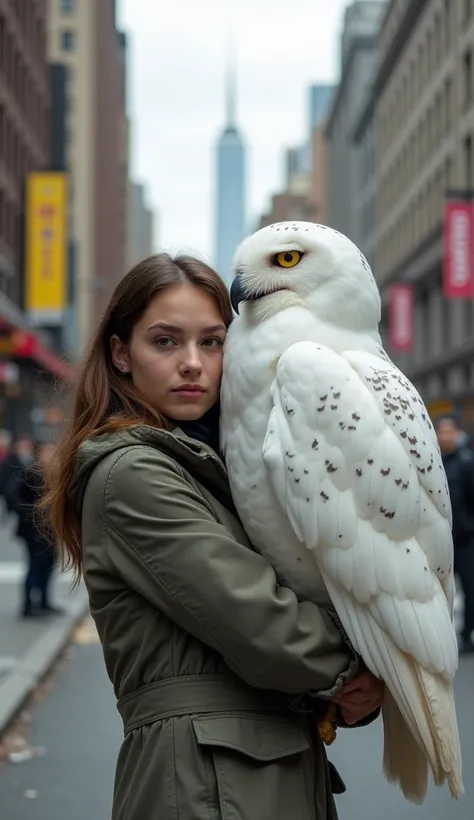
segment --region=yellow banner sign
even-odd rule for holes
[[[448,415],[453,413],[455,408],[452,400],[446,399],[439,399],[439,400],[429,403],[426,406],[431,419],[435,421],[438,418],[444,414]]]
[[[29,175],[27,183],[26,214],[26,309],[31,319],[37,323],[56,324],[62,322],[67,304],[67,191],[66,174],[57,172],[36,172]]]

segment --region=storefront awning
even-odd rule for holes
[[[74,381],[74,368],[66,362],[52,350],[42,338],[38,331],[31,328],[21,310],[3,294],[0,294],[0,328],[2,335],[0,342],[0,357],[4,360],[17,361],[23,359],[28,359],[41,370],[46,370],[56,377],[64,381]]]

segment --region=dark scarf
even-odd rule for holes
[[[199,419],[192,421],[185,421],[169,418],[167,419],[172,428],[178,427],[184,432],[186,436],[210,446],[214,450],[216,454],[220,456],[219,435],[220,411],[220,403],[218,402]],[[123,404],[117,396],[113,394],[109,406],[108,415],[122,415],[124,412]],[[134,402],[134,406],[138,417],[145,414],[138,402]]]
[[[210,446],[214,450],[217,455],[220,455],[219,436],[220,406],[219,401],[199,419],[191,421],[186,421],[171,419],[169,421],[173,427],[178,427],[189,437]]]
[[[205,414],[200,419],[193,421],[184,421],[168,419],[171,425],[180,428],[187,436],[212,448],[217,455],[223,460],[223,456],[220,450],[219,441],[220,403],[218,402]],[[234,517],[238,519],[238,515],[231,496],[229,487],[225,490],[218,484],[213,481],[205,478],[202,474],[196,475],[196,480],[209,491],[211,495],[223,505]]]

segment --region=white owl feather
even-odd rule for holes
[[[370,268],[359,250],[344,236],[323,226],[306,223],[282,223],[263,230],[246,240],[236,252],[234,295],[244,302],[242,314],[231,326],[226,345],[222,394],[222,438],[234,499],[245,526],[256,547],[272,562],[281,580],[299,595],[323,606],[333,605],[352,643],[370,670],[386,682],[383,712],[385,735],[384,766],[388,779],[399,783],[406,797],[419,803],[426,794],[429,765],[437,785],[447,781],[454,797],[462,794],[461,758],[452,684],[458,661],[457,641],[452,621],[453,591],[451,510],[446,480],[437,441],[421,397],[383,351],[378,333],[380,298]]]

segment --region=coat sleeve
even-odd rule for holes
[[[339,691],[358,670],[358,658],[345,640],[337,624],[330,615],[311,602],[300,602],[292,591],[278,584],[273,568],[263,557],[238,542],[225,527],[219,524],[205,499],[186,478],[174,461],[153,448],[139,447],[121,452],[108,472],[103,492],[102,511],[107,553],[114,571],[132,588],[179,626],[220,653],[230,668],[250,685],[292,693],[307,691],[327,698]]]

